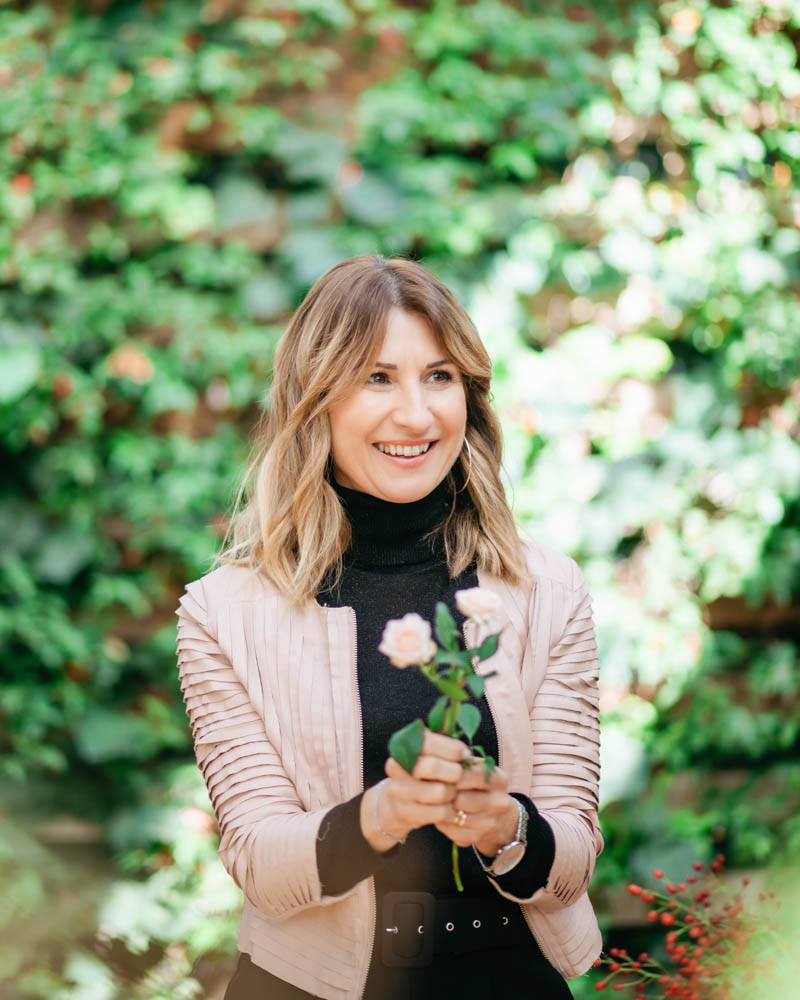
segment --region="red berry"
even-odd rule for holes
[[[652,873],[654,878],[659,879],[663,878],[663,871],[660,869],[654,869]]]
[[[660,918],[662,923],[666,926],[668,926],[674,923],[676,918],[674,914],[670,913],[662,913]]]
[[[703,866],[702,862],[696,861],[692,863],[692,868],[697,871],[698,871],[702,870]]]
[[[599,992],[603,990],[607,987],[608,983],[607,981],[602,981],[595,984],[595,990]]]
[[[642,892],[642,887],[634,883],[630,883],[627,887],[628,892],[634,895],[640,895]]]

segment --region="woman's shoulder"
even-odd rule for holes
[[[241,603],[258,600],[278,592],[263,573],[245,564],[231,563],[224,563],[185,586],[186,592],[197,597],[201,596],[206,607],[223,603]]]
[[[527,535],[521,533],[521,539],[522,549],[529,575],[533,581],[545,579],[573,590],[577,589],[583,582],[583,575],[575,560],[562,552],[539,542]]]
[[[535,591],[541,593],[541,588],[545,583],[556,591],[560,591],[564,600],[570,604],[574,602],[576,592],[581,592],[585,587],[584,577],[575,560],[560,551],[538,542],[520,529],[519,534],[521,550],[526,570],[524,577],[517,582],[513,583],[488,573],[478,572],[481,585],[487,584],[490,588],[500,592],[501,597],[510,599],[519,606],[527,606]]]

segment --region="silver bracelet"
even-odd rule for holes
[[[381,828],[378,813],[378,802],[380,795],[382,784],[389,779],[383,778],[375,787],[375,794],[373,798],[373,823],[376,830],[380,835],[391,842],[396,845],[405,843],[406,837],[399,839],[388,834]]]

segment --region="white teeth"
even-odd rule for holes
[[[383,452],[394,456],[413,457],[424,453],[430,448],[431,441],[420,445],[408,446],[402,446],[378,443],[377,448]]]

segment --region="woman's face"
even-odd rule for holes
[[[340,485],[392,502],[408,503],[426,496],[445,478],[462,448],[466,426],[466,392],[457,367],[448,360],[425,318],[393,308],[389,313],[385,337],[376,362],[366,381],[329,410],[335,478]]]

